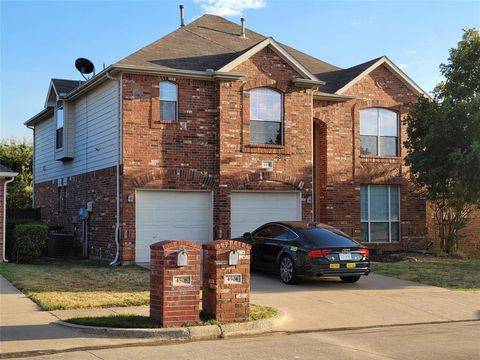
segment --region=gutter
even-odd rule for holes
[[[323,100],[338,101],[348,101],[357,98],[353,96],[341,95],[316,91],[313,95],[315,99]]]
[[[0,176],[7,176],[12,178],[6,181],[5,181],[4,185],[3,212],[3,241],[2,246],[3,250],[2,257],[3,262],[8,262],[8,261],[5,256],[6,240],[6,208],[7,188],[7,184],[8,184],[14,181],[14,177],[18,175],[18,173],[1,173],[0,171]]]
[[[121,161],[122,139],[122,122],[123,118],[122,93],[122,84],[121,79],[112,76],[110,72],[106,72],[106,77],[111,80],[118,82],[119,86],[119,106],[117,123],[118,131],[118,146],[117,151],[116,174],[116,214],[115,237],[115,242],[116,250],[114,259],[110,263],[110,265],[119,265],[120,249],[119,235],[120,233],[120,165]]]

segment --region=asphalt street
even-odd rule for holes
[[[33,359],[42,359],[95,360],[102,359],[109,360],[134,359],[217,360],[234,360],[269,359],[288,360],[311,359],[334,360],[341,359],[349,360],[368,359],[451,360],[455,359],[470,360],[480,359],[480,321],[400,326],[359,330],[267,335],[253,337],[153,346],[140,346],[83,351],[66,352],[43,356],[30,357]]]

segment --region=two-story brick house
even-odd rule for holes
[[[347,69],[341,69],[217,16],[205,15],[105,69],[85,82],[52,79],[44,110],[25,123],[34,128],[34,205],[42,208],[42,215],[49,224],[62,226],[75,235],[94,256],[141,262],[149,261],[149,244],[163,239],[184,239],[202,242],[238,236],[270,220],[313,220],[328,223],[371,245],[387,249],[421,248],[425,246],[425,202],[414,196],[409,186],[402,145],[406,135],[402,121],[417,96],[428,96],[385,56]]]

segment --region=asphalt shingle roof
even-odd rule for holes
[[[5,166],[1,164],[0,165],[0,173],[15,173],[14,171]]]
[[[236,58],[249,49],[267,38],[263,35],[246,28],[246,38],[239,37],[241,26],[221,17],[212,15],[204,15],[186,26],[182,27],[121,60],[116,64],[124,65],[156,67],[166,69],[189,70],[204,71],[208,69],[218,70]],[[286,45],[280,44],[286,51],[311,72],[316,75],[326,72],[342,71],[341,69]]]

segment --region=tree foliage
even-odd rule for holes
[[[7,195],[7,208],[30,208],[32,205],[32,194],[33,190],[32,185],[32,181],[33,147],[31,142],[25,139],[21,140],[11,139],[0,142],[0,163],[5,166],[18,173],[13,182],[8,184]]]
[[[450,50],[449,63],[440,65],[440,71],[446,79],[435,88],[433,99],[419,98],[406,119],[408,139],[404,144],[408,151],[406,162],[410,167],[412,181],[420,188],[426,199],[434,203],[436,220],[439,227],[439,234],[443,250],[449,253],[456,250],[459,230],[466,225],[469,213],[480,205],[480,35],[476,29],[466,29],[458,47]]]

